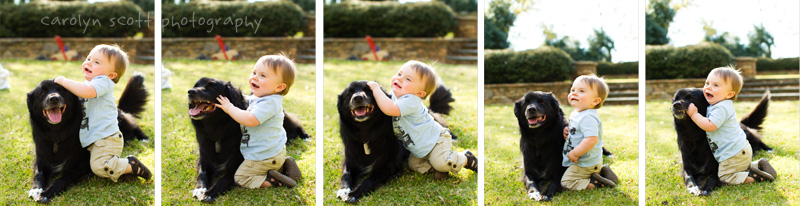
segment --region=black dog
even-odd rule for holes
[[[392,118],[384,114],[376,104],[372,90],[366,85],[367,81],[355,81],[350,83],[338,97],[337,107],[340,119],[340,132],[345,154],[342,175],[340,183],[340,189],[336,192],[337,196],[347,202],[354,203],[379,186],[384,184],[392,178],[401,175],[406,164],[410,153],[395,136],[392,127]],[[440,85],[430,97],[431,101],[429,110],[436,113],[448,114],[453,108],[448,104],[453,101],[452,95],[446,87]],[[358,181],[369,174],[359,185]]]
[[[196,138],[199,148],[199,155],[197,167],[197,175],[195,188],[192,195],[205,202],[213,202],[218,196],[231,189],[234,184],[234,175],[239,166],[244,160],[239,148],[242,140],[242,135],[239,123],[234,120],[222,110],[217,110],[215,104],[220,103],[215,99],[221,95],[228,98],[235,107],[242,109],[247,109],[247,103],[240,90],[228,82],[213,78],[204,77],[197,81],[193,88],[188,91],[189,111],[196,134]],[[299,120],[284,111],[284,122],[283,126],[289,139],[293,139],[299,137],[304,139],[310,137],[303,129]],[[217,183],[212,182],[219,176]]]
[[[523,157],[524,170],[522,179],[527,191],[529,197],[538,201],[548,201],[553,197],[555,193],[561,190],[560,181],[566,169],[562,164],[562,151],[565,141],[563,137],[563,130],[567,125],[563,112],[559,106],[558,100],[552,93],[535,91],[537,92],[529,92],[514,104],[514,113],[518,121],[521,136],[520,141],[520,147]],[[546,189],[543,190],[546,184],[549,184]]]
[[[681,154],[683,162],[683,168],[682,175],[689,192],[696,195],[710,195],[713,190],[717,187],[720,181],[718,175],[718,163],[714,157],[706,137],[706,132],[697,126],[686,113],[686,111],[691,103],[695,104],[699,113],[705,116],[709,105],[701,89],[697,88],[688,88],[679,90],[675,94],[671,110],[673,115],[675,127],[677,134],[677,141]],[[766,92],[756,107],[748,114],[741,119],[740,124],[745,133],[754,153],[760,150],[773,150],[762,142],[758,132],[767,114],[767,108],[769,103],[770,93]],[[706,178],[705,184],[701,186],[699,182]]]
[[[80,123],[83,117],[81,100],[66,89],[50,80],[43,80],[34,90],[27,94],[27,104],[30,117],[32,135],[35,146],[36,155],[33,168],[34,172],[32,187],[28,192],[28,196],[39,202],[46,203],[68,187],[76,183],[81,179],[92,174],[89,163],[90,152],[81,146],[79,136]],[[118,123],[121,133],[128,139],[148,139],[138,126],[134,117],[139,117],[146,103],[147,93],[143,85],[144,77],[140,75],[132,76],[120,98],[118,109]],[[53,180],[60,173],[60,178]],[[52,181],[52,185],[46,186]]]

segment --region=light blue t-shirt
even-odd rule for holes
[[[240,149],[245,159],[256,161],[267,159],[278,155],[282,150],[287,140],[287,136],[283,126],[284,115],[282,111],[282,102],[283,96],[278,94],[274,94],[263,97],[247,96],[247,100],[249,104],[246,111],[250,112],[256,117],[260,124],[254,127],[249,127],[241,126],[242,134],[242,140]]]
[[[562,166],[567,167],[575,163],[570,162],[567,156],[569,152],[579,145],[582,140],[586,137],[593,136],[597,136],[597,141],[592,149],[578,158],[577,165],[581,167],[591,167],[602,163],[602,149],[603,145],[602,132],[602,124],[597,115],[597,109],[587,109],[580,112],[574,111],[570,114],[569,121],[569,134],[562,151]]]
[[[740,151],[746,146],[746,136],[736,119],[736,114],[731,100],[724,100],[714,105],[708,106],[707,113],[708,118],[718,129],[713,132],[706,132],[709,145],[714,156],[717,161],[720,162],[732,157]]]
[[[117,107],[115,103],[114,90],[115,83],[108,77],[104,75],[95,76],[90,82],[83,81],[91,86],[96,90],[96,98],[82,99],[84,116],[81,122],[80,131],[80,141],[83,148],[87,147],[96,141],[109,136],[119,131],[117,116],[118,116]]]
[[[398,98],[391,91],[390,93],[393,102],[398,106],[400,113],[400,117],[393,117],[393,127],[396,137],[403,142],[404,146],[416,157],[421,158],[426,156],[434,147],[442,131],[442,126],[438,124],[428,112],[428,110],[423,103],[422,99],[412,94],[408,94]]]

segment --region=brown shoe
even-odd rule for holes
[[[611,188],[616,187],[616,184],[612,181],[608,179],[601,176],[600,175],[599,173],[592,173],[590,177],[590,183],[595,185],[596,188],[611,187]]]
[[[610,180],[616,184],[617,183],[619,183],[619,180],[617,176],[611,169],[608,165],[603,165],[600,172],[599,171],[600,176],[601,176],[609,180]]]
[[[266,181],[270,183],[274,187],[286,186],[291,188],[296,186],[296,182],[291,178],[287,176],[282,174],[279,172],[275,170],[269,170],[267,174],[267,176]]]
[[[152,176],[152,174],[148,168],[140,161],[135,157],[135,156],[131,155],[127,157],[128,160],[132,170],[132,174],[136,175],[136,176],[144,178],[145,180],[149,180]]]
[[[777,172],[771,165],[768,161],[767,159],[762,158],[758,160],[750,163],[750,169],[751,173],[756,173],[760,175],[761,176],[766,176],[768,180],[772,181],[773,180],[777,177]]]
[[[288,157],[287,156],[283,165],[283,174],[291,178],[296,181],[300,181],[302,177],[302,175],[300,170],[296,162],[293,157],[289,156]]]

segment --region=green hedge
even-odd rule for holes
[[[120,1],[116,2],[106,2],[90,4],[86,2],[53,3],[30,3],[18,5],[10,4],[0,4],[0,34],[4,37],[51,37],[58,35],[65,37],[123,37],[132,36],[139,32],[143,32],[147,29],[146,14],[134,3],[127,1]],[[122,17],[138,19],[140,14],[142,15],[141,28],[134,21],[133,26],[121,25],[111,20],[118,20]]]
[[[616,63],[606,62],[597,62],[598,64],[596,69],[599,76],[607,75],[630,74],[638,74],[638,62],[624,62]]]
[[[346,2],[339,4],[326,5],[324,9],[324,37],[362,38],[368,35],[375,37],[434,37],[443,36],[449,32],[453,32],[457,24],[456,16],[452,9],[441,2],[434,1],[430,2],[419,2],[402,4],[395,2]]]
[[[565,51],[554,47],[542,46],[536,49],[516,52],[510,50],[506,50],[495,52],[489,52],[485,53],[485,73],[484,77],[487,84],[509,83],[544,82],[553,82],[567,80],[571,78],[574,71],[573,60]]]
[[[791,70],[798,70],[798,66],[800,66],[800,62],[799,62],[797,57],[792,58],[782,58],[778,59],[764,58],[758,58],[756,64],[757,71],[770,71]]]
[[[648,45],[646,49],[646,79],[664,79],[687,78],[705,78],[712,69],[733,64],[733,55],[724,47],[715,43],[703,42],[698,44],[677,48],[670,46],[652,46]]]
[[[316,4],[315,0],[291,0],[291,1],[299,6],[304,10],[302,11],[315,11],[316,5]]]
[[[212,37],[216,35],[244,37],[257,36],[291,36],[302,30],[307,23],[303,10],[296,4],[290,1],[271,1],[267,2],[257,2],[253,3],[239,2],[187,3],[178,5],[168,4],[162,5],[162,37]],[[206,23],[200,26],[201,18],[206,22],[210,19],[221,19],[212,27]],[[251,25],[242,24],[237,28],[235,21],[240,18],[243,22],[245,16]],[[180,22],[184,18],[197,20],[193,28],[190,22],[184,25]],[[235,22],[231,24],[225,24],[226,19],[231,19]],[[260,20],[260,25],[255,24]]]
[[[473,12],[477,12],[477,0],[441,0],[441,1],[449,6],[453,11],[458,12],[464,12],[468,13]]]

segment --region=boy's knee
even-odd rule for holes
[[[102,177],[106,178],[111,177],[114,173],[114,171],[110,168],[107,166],[103,165],[99,165],[91,164],[91,169],[94,174],[100,177]]]
[[[431,164],[434,169],[441,172],[450,171],[454,171],[458,169],[459,167],[456,162],[451,159],[447,159],[449,160],[441,161],[432,161]]]

